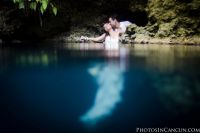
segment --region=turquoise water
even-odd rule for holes
[[[51,44],[24,44],[1,46],[0,51],[0,103],[1,107],[0,116],[0,132],[43,132],[51,133],[82,132],[86,133],[115,132],[125,133],[135,132],[137,127],[199,127],[200,125],[194,121],[199,119],[200,103],[200,46],[166,45],[144,45],[138,44],[121,46],[119,50],[104,50],[104,44],[75,44],[53,43]]]

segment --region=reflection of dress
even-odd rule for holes
[[[120,62],[116,62],[116,60],[112,60],[112,59],[105,63],[105,61],[103,64],[99,63],[95,64],[91,69],[90,67],[88,71],[91,76],[93,76],[98,86],[96,96],[93,104],[91,108],[83,115],[82,115],[80,119],[85,123],[90,124],[96,124],[99,120],[112,114],[114,110],[121,101],[122,99],[122,94],[121,94],[124,88],[124,74],[126,67],[126,57],[127,53],[126,49],[122,48],[118,49],[120,50],[112,51],[106,51],[109,52],[114,52],[118,51],[119,53],[120,58],[118,58]],[[108,40],[105,45],[106,46],[108,47],[109,45],[115,47],[119,47],[118,41],[117,39],[113,39],[107,38]]]
[[[105,39],[105,49],[108,50],[115,50],[119,49],[119,38],[112,38],[109,36],[108,35]]]
[[[121,102],[122,99],[121,94],[124,88],[123,87],[123,82],[124,80],[123,75],[123,71],[121,71],[121,70],[118,63],[114,63],[110,62],[110,63],[104,65],[98,64],[97,63],[94,67],[90,68],[88,72],[94,77],[98,85],[97,91],[94,103],[92,107],[82,116],[81,117],[81,121],[91,124],[95,124],[101,119],[107,116],[112,114],[113,110],[116,108],[117,104]]]

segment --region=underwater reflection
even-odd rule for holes
[[[121,100],[121,93],[124,88],[123,87],[123,81],[124,81],[122,72],[116,64],[111,63],[103,66],[102,66],[98,64],[88,70],[88,71],[95,79],[99,87],[97,89],[97,93],[95,99],[94,104],[89,110],[88,112],[81,117],[81,120],[84,122],[90,123],[94,124],[102,118],[112,113],[112,112],[116,106]]]
[[[101,64],[102,63],[97,63],[92,67],[88,69],[88,73],[94,78],[98,85],[96,96],[94,102],[94,103],[90,109],[83,115],[80,118],[81,121],[87,124],[93,125],[97,123],[100,120],[112,114],[117,105],[118,104],[122,101],[122,97],[121,94],[124,88],[124,75],[123,75],[126,69],[126,61],[127,55],[126,50],[122,48],[122,49],[104,51],[108,58],[108,62]],[[114,57],[120,57],[116,60],[110,59]]]
[[[40,65],[47,66],[52,62],[57,62],[57,55],[55,54],[52,55],[47,53],[42,53],[38,54],[39,53],[35,54],[22,54],[17,56],[16,59],[16,63],[22,65]]]
[[[148,69],[166,73],[173,72],[177,67],[181,67],[185,64],[185,60],[190,58],[197,57],[195,58],[199,57],[200,47],[198,46],[194,46],[176,45],[167,45],[155,44],[147,45],[135,44],[133,45],[129,45],[128,48],[129,46],[131,56],[139,58],[143,58],[145,61],[145,65]]]

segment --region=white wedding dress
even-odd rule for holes
[[[112,38],[109,36],[108,35],[105,39],[105,49],[108,50],[118,50],[119,48],[119,38]]]

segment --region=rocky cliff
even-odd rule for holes
[[[77,41],[81,35],[94,36],[98,35],[102,33],[102,23],[107,16],[114,13],[119,15],[122,20],[129,20],[135,23],[127,29],[127,33],[122,36],[121,40],[125,43],[130,43],[134,42],[141,43],[190,43],[195,44],[200,42],[199,38],[200,36],[200,0],[108,0],[98,0],[94,1],[90,0],[78,0],[75,2],[72,0],[57,0],[58,14],[56,17],[47,12],[42,17],[43,23],[43,27],[41,27],[37,13],[30,12],[28,16],[20,10],[16,10],[15,6],[11,4],[6,4],[1,1],[0,5],[4,8],[0,8],[0,39],[9,37],[19,39],[43,39],[50,38],[56,35],[56,39],[66,41]]]
[[[153,42],[180,43],[193,43],[191,44],[199,43],[200,31],[200,1],[198,0],[149,0],[147,6],[145,7],[146,11],[148,14],[148,24],[144,27],[139,27],[135,25],[130,26],[128,30],[130,40],[131,39],[135,39],[136,42],[141,42],[146,43],[150,42],[155,43]]]

